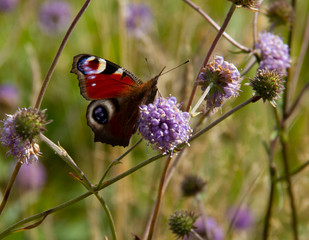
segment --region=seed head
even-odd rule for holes
[[[283,76],[279,74],[275,71],[270,71],[267,69],[259,69],[257,72],[256,76],[252,79],[250,80],[250,84],[255,92],[255,95],[260,96],[262,97],[264,102],[267,100],[275,107],[277,105],[275,101],[279,98],[284,89],[284,84],[283,86],[284,81],[282,77]]]
[[[292,7],[287,1],[283,0],[274,1],[267,11],[267,18],[268,16],[270,22],[275,25],[284,25],[289,26],[293,24],[295,13],[294,15],[294,11]]]
[[[234,3],[234,4],[238,6],[247,8],[253,10],[257,10],[255,9],[259,8],[260,4],[260,0],[228,0],[230,1]]]
[[[182,182],[181,187],[183,195],[188,197],[190,196],[194,196],[203,191],[204,188],[206,184],[206,182],[204,181],[199,177],[195,175],[187,175]]]
[[[192,228],[194,228],[194,226],[193,225],[197,217],[196,216],[195,217],[193,212],[188,213],[187,211],[176,211],[169,219],[169,223],[171,231],[177,236],[177,239],[187,236],[188,236]]]

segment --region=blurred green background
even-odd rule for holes
[[[85,112],[88,103],[80,94],[76,75],[70,73],[73,57],[80,53],[88,53],[103,57],[128,69],[145,81],[151,78],[165,66],[170,69],[190,58],[191,62],[161,77],[159,83],[159,91],[164,96],[173,95],[186,106],[192,85],[216,33],[201,16],[182,1],[157,0],[144,2],[152,11],[152,21],[148,32],[141,37],[132,36],[125,28],[125,1],[96,0],[91,3],[74,30],[59,60],[43,100],[42,109],[47,109],[48,118],[54,121],[48,125],[46,136],[56,143],[60,143],[78,164],[92,183],[97,183],[109,163],[127,149],[93,142],[93,135],[86,123]],[[226,232],[229,224],[225,213],[229,206],[239,205],[241,201],[252,210],[255,219],[254,224],[249,230],[233,233],[232,239],[261,239],[269,188],[268,159],[265,147],[274,135],[275,121],[271,104],[260,101],[238,112],[193,142],[182,158],[181,164],[177,167],[163,200],[154,239],[175,239],[169,230],[168,218],[176,210],[182,209],[199,211],[196,200],[182,197],[180,186],[184,175],[195,173],[207,181],[207,186],[201,198],[205,210]],[[44,1],[34,0],[21,1],[12,10],[0,13],[0,83],[16,85],[20,94],[20,107],[33,106],[41,85],[66,31],[48,34],[40,29],[39,11]],[[105,189],[101,193],[112,211],[119,239],[132,239],[131,233],[142,236],[146,223],[155,200],[164,161],[164,157]],[[27,190],[16,184],[13,188],[9,201],[0,219],[0,231],[24,218],[56,206],[85,192],[84,187],[68,174],[72,170],[50,149],[42,142],[40,161],[46,167],[47,177],[45,185],[38,189]],[[29,231],[12,234],[6,239],[103,239],[104,234],[110,236],[105,214],[93,196],[47,217],[41,225]],[[289,155],[292,170],[309,159],[308,146],[309,142],[308,113],[309,109],[305,99],[296,112],[289,133]],[[291,239],[289,201],[287,197],[285,184],[279,184],[276,190],[270,239]],[[292,178],[299,217],[299,231],[301,239],[306,239],[309,234],[309,181],[307,169]],[[240,8],[235,13],[226,31],[244,46],[253,47],[253,11]],[[295,29],[292,50],[292,61],[295,62],[299,53],[304,29],[309,27],[305,25],[309,2],[298,1],[296,10]],[[156,154],[144,141],[108,174],[112,177]],[[231,3],[225,0],[211,1],[194,1],[220,25],[223,21]],[[222,38],[214,52],[235,64],[241,71],[247,60],[247,54],[234,54],[239,50]],[[6,149],[1,148],[0,163],[0,187],[2,196],[15,162],[5,155]],[[240,97],[228,101],[222,109],[208,119],[203,126],[219,117],[233,107],[252,96],[251,88],[243,85]],[[309,78],[307,68],[309,61],[307,53],[295,92],[298,93]],[[80,0],[67,1],[71,8],[71,20],[75,16],[84,2]],[[268,30],[269,24],[262,11],[258,19],[258,31]],[[283,173],[280,152],[277,151],[275,161],[279,173]],[[281,27],[275,30],[286,40],[288,28]],[[257,64],[244,78],[243,83],[255,74]],[[136,134],[131,138],[131,145],[139,139],[140,135]],[[261,9],[265,9],[270,1],[264,1]],[[197,98],[202,93],[198,89]],[[192,126],[197,121],[193,119]]]

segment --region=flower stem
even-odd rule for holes
[[[197,86],[197,82],[202,69],[202,68],[206,66],[218,42],[225,30],[236,8],[237,7],[233,4],[232,4],[226,17],[222,25],[222,26],[216,36],[205,58],[202,66],[197,76],[191,93],[187,107],[186,111],[190,111],[189,110],[191,106],[196,92]]]
[[[103,184],[102,183],[107,175],[107,174],[114,165],[118,163],[122,159],[129,153],[140,143],[141,143],[142,139],[142,138],[140,139],[129,149],[119,157],[111,162],[107,168],[105,172],[99,182],[97,186],[97,188],[101,188],[99,187]]]
[[[276,168],[274,164],[274,155],[276,147],[278,140],[278,138],[274,138],[276,139],[273,139],[270,145],[269,158],[269,170],[270,178],[269,176],[270,182],[270,189],[268,199],[268,203],[265,218],[264,223],[263,236],[263,240],[267,240],[269,235],[270,227],[270,222],[272,214],[272,209],[274,197],[275,190],[276,184],[275,180],[276,176]]]
[[[182,0],[186,3],[200,14],[204,18],[218,31],[220,30],[220,28],[218,24],[207,14],[199,7],[191,1],[189,0]],[[224,37],[232,44],[236,47],[243,51],[243,52],[247,53],[251,52],[251,49],[244,46],[239,43],[229,35],[225,32],[223,32],[223,37]]]
[[[5,191],[3,199],[0,206],[0,216],[8,200],[11,190],[16,178],[21,166],[22,165],[20,161],[18,161],[15,166],[15,168],[12,174],[9,182]]]
[[[40,136],[42,140],[46,143],[73,169],[78,176],[78,180],[82,183],[87,190],[94,194],[99,201],[103,208],[108,219],[109,224],[112,235],[112,239],[116,240],[117,239],[115,227],[113,219],[110,211],[106,203],[90,182],[83,172],[77,165],[67,152],[61,147],[60,147],[55,144],[45,136],[42,133]]]
[[[309,166],[309,160],[306,161],[306,162],[294,170],[295,171],[290,172],[290,176],[293,176],[297,174],[303,170],[308,166]],[[274,180],[277,182],[281,181],[285,181],[286,180],[286,176],[280,176],[282,177],[278,177],[278,178]]]
[[[92,0],[86,0],[82,7],[74,19],[67,31],[63,39],[57,52],[49,69],[43,83],[38,97],[35,106],[35,108],[39,109],[42,102],[43,97],[45,93],[51,77],[58,61],[63,50],[73,30],[80,18],[81,17],[91,1]]]
[[[235,112],[239,110],[249,104],[258,101],[261,97],[259,96],[253,96],[253,97],[240,104],[213,122],[206,127],[195,134],[187,141],[190,142],[194,140],[215,126],[219,123],[223,121],[223,120],[227,118]],[[181,144],[182,147],[185,144]]]
[[[170,164],[172,158],[172,154],[170,154],[165,164],[160,181],[159,187],[158,194],[155,207],[154,213],[153,213],[150,227],[147,240],[151,240],[153,235],[156,222],[159,210],[161,203],[163,192],[163,188],[165,179],[169,164]]]
[[[1,239],[15,232],[20,231],[19,227],[24,225],[27,223],[34,221],[38,219],[46,218],[49,214],[54,213],[72,205],[92,195],[94,193],[90,191],[87,192],[77,197],[59,205],[55,207],[24,219],[12,225],[0,233],[0,239]],[[101,190],[122,179],[138,170],[147,165],[163,157],[162,153],[157,155],[152,157],[140,163],[132,168],[113,178],[104,182],[100,187],[100,188],[95,190],[97,191]],[[23,228],[23,230],[28,230],[25,228]]]
[[[286,179],[287,188],[290,204],[291,211],[292,215],[291,220],[291,228],[292,226],[294,240],[298,240],[298,224],[297,211],[295,203],[295,199],[293,190],[293,186],[291,181],[290,170],[288,155],[286,129],[284,123],[284,121],[282,125],[281,123],[277,109],[274,109],[277,122],[277,125],[279,134],[279,138],[281,146],[281,152],[283,163],[284,170]]]
[[[196,111],[198,108],[202,103],[207,95],[211,89],[211,88],[213,85],[213,83],[210,83],[208,87],[206,89],[202,95],[199,99],[198,101],[191,111],[190,113],[193,117],[195,115]]]

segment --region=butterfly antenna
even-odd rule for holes
[[[162,71],[165,69],[163,68],[160,74],[160,76],[164,75],[182,66],[183,65],[184,65],[190,62],[190,60],[186,60],[186,61],[175,67],[171,69],[167,70],[167,71],[162,73]]]
[[[147,66],[150,76],[151,76],[151,72],[148,60],[145,56],[145,59]]]

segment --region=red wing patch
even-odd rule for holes
[[[131,91],[137,87],[142,83],[135,75],[115,64],[109,61],[92,55],[81,54],[74,57],[73,66],[71,72],[78,74],[79,84],[82,96],[89,100],[95,100],[107,98],[113,98],[126,95]]]
[[[123,96],[127,94],[131,91],[131,89],[137,86],[135,82],[129,77],[114,73],[109,75],[103,74],[97,74],[85,75],[85,78],[83,82],[80,82],[80,86],[81,92],[86,93],[88,97],[93,100],[108,98],[114,98],[119,96]]]

